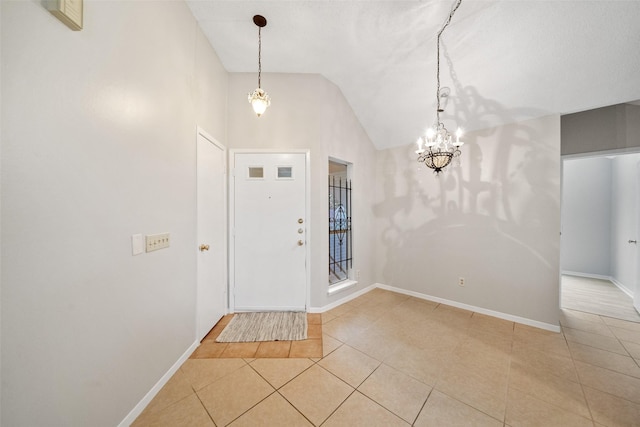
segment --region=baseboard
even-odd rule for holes
[[[612,276],[587,273],[578,272],[570,271],[562,271],[561,274],[564,275],[580,277],[597,279],[610,281]]]
[[[611,276],[598,275],[594,274],[576,272],[568,271],[563,271],[561,275],[566,275],[580,277],[591,278],[610,281],[612,283],[628,296],[633,299],[634,298],[633,293],[631,290]]]
[[[142,399],[121,422],[117,427],[126,427],[130,426],[162,388],[189,357],[201,343],[195,341],[171,367]]]
[[[322,313],[341,305],[362,295],[376,288],[378,284],[373,284],[361,290],[348,295],[336,301],[324,306],[320,307],[309,307],[308,312],[311,313]]]
[[[633,292],[621,283],[616,280],[615,278],[611,277],[609,280],[623,292],[627,295],[633,300],[634,296]]]
[[[411,296],[429,301],[436,302],[471,311],[498,318],[554,332],[560,332],[560,326],[537,321],[530,319],[491,310],[458,302],[403,289],[381,284],[377,284],[377,287],[383,289]]]

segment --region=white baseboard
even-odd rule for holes
[[[162,388],[189,357],[201,343],[196,340],[172,366],[143,398],[122,421],[117,427],[126,427],[130,426]]]
[[[633,291],[611,276],[598,275],[594,274],[576,272],[568,271],[563,271],[562,274],[567,275],[579,277],[591,278],[605,280],[609,281],[612,283],[628,296],[633,299]]]
[[[612,276],[587,273],[578,272],[570,271],[562,271],[561,273],[562,275],[566,275],[580,277],[590,278],[610,281]]]
[[[381,284],[377,284],[379,288],[411,296],[429,301],[436,302],[455,307],[502,319],[554,332],[560,332],[560,326],[534,320],[496,311],[491,310],[458,302],[441,298],[403,289]]]
[[[615,278],[611,277],[610,280],[611,282],[632,299],[634,298],[634,295],[632,291],[621,283],[622,282],[618,282]]]
[[[378,284],[373,284],[361,290],[348,295],[334,302],[324,306],[320,307],[309,307],[308,313],[322,313],[341,305],[362,295],[376,288]]]
[[[494,317],[554,332],[561,332],[560,326],[504,313],[441,298],[378,283],[375,283],[359,291],[326,306],[314,308],[310,308],[309,312],[314,313],[322,313],[343,304],[364,294],[376,288],[382,289],[434,302],[440,303]]]

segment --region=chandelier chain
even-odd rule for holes
[[[457,0],[454,4],[445,22],[437,34],[437,89],[436,93],[437,101],[437,109],[436,113],[437,119],[437,125],[441,124],[440,123],[440,114],[441,110],[440,105],[440,52],[441,35],[450,23],[453,16],[461,4],[462,0]]]
[[[261,27],[259,27],[259,32],[258,36],[259,42],[258,69],[258,88],[261,88]]]

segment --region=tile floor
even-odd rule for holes
[[[202,341],[200,345],[189,358],[194,359],[217,358],[296,358],[304,357],[319,358],[323,356],[322,333],[322,319],[321,314],[315,314],[307,313],[307,339],[298,341],[282,341],[235,343],[219,343],[215,341],[218,336],[227,325],[234,315],[230,314],[223,317]]]
[[[554,333],[378,289],[322,314],[323,358],[194,358],[187,360],[136,421],[135,426],[442,426],[640,426],[640,324],[564,309],[561,320],[563,333]]]

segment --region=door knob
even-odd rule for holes
[[[302,224],[304,221],[302,218],[299,218],[298,221],[298,223]]]
[[[301,246],[305,243],[301,240],[299,240],[297,244],[299,245],[297,246]]]
[[[199,248],[199,249],[201,252],[204,251],[208,251],[210,247],[210,246],[205,244],[201,244]]]

